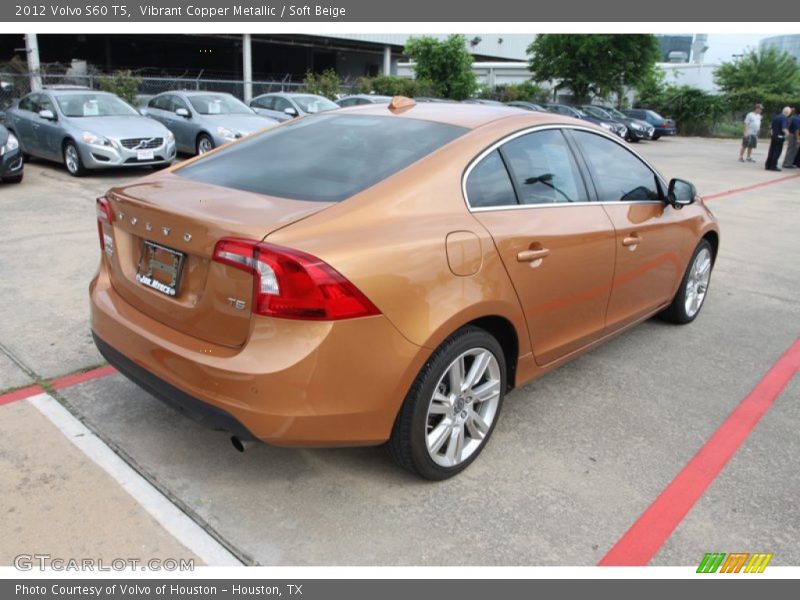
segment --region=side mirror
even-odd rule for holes
[[[53,121],[56,119],[55,115],[52,110],[46,109],[44,109],[39,111],[38,115],[42,118],[48,120]]]
[[[291,116],[297,116],[297,112],[295,108],[291,107],[286,107],[283,112],[288,115]]]
[[[182,107],[175,109],[175,114],[182,117],[186,118],[190,118],[190,114],[188,110],[188,109]]]
[[[668,193],[668,202],[676,208],[683,206],[692,204],[696,200],[697,194],[695,186],[690,182],[680,179],[673,179],[669,182]]]
[[[147,116],[148,114],[146,106],[138,109],[139,114],[143,116]]]

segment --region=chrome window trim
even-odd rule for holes
[[[495,142],[472,159],[462,175],[461,185],[463,198],[468,211],[472,213],[479,212],[561,207],[644,204],[666,204],[661,200],[601,201],[571,202],[564,202],[541,204],[523,204],[480,207],[471,207],[467,192],[467,181],[472,171],[484,158],[503,145],[519,137],[535,132],[553,129],[569,129],[583,131],[601,136],[623,148],[645,164],[655,175],[666,192],[667,186],[659,172],[645,159],[625,144],[615,135],[587,127],[571,124],[548,124],[534,126],[512,133]]]

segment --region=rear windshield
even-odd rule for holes
[[[325,113],[289,122],[231,145],[177,170],[177,174],[186,178],[245,191],[292,199],[328,202],[341,201],[379,182],[465,133],[467,129],[457,126],[412,119],[364,115],[338,115]]]

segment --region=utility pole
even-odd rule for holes
[[[25,34],[26,48],[31,91],[38,91],[42,89],[42,81],[40,71],[40,64],[37,34]]]
[[[243,34],[243,75],[244,81],[243,100],[247,105],[252,99],[252,92],[253,88],[252,83],[252,49],[251,34]]]

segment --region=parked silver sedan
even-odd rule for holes
[[[259,114],[282,122],[300,116],[338,109],[339,105],[322,96],[305,93],[292,93],[277,92],[260,95],[252,99],[249,106]]]
[[[18,138],[23,154],[61,162],[74,177],[84,175],[88,170],[114,167],[149,166],[160,167],[169,165],[175,157],[176,149],[173,135],[163,126],[140,115],[134,108],[112,93],[81,89],[46,89],[25,95],[6,112],[6,126]]]
[[[251,133],[276,125],[277,120],[259,115],[231,94],[205,91],[177,91],[160,93],[149,100],[147,107],[143,112],[164,125],[174,134],[178,150],[190,154],[202,154],[224,144],[243,137]]]

